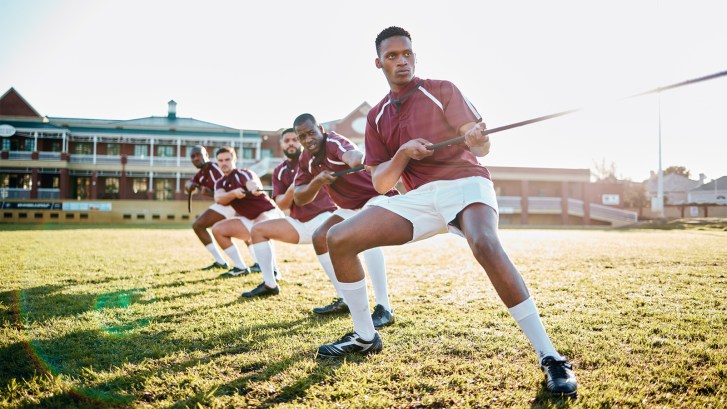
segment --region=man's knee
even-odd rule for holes
[[[495,232],[481,232],[469,239],[474,254],[477,259],[491,259],[501,253],[502,249],[498,236]]]
[[[332,227],[328,232],[326,238],[326,242],[329,248],[335,247],[338,251],[338,249],[344,250],[351,246],[355,241],[351,240],[352,236],[352,232],[346,228],[345,224],[339,224]]]

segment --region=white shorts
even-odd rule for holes
[[[493,183],[484,177],[473,176],[461,179],[436,181],[428,183],[403,195],[390,197],[368,204],[384,208],[410,221],[413,226],[413,237],[411,242],[422,240],[448,231],[462,236],[462,232],[457,227],[449,225],[463,209],[473,203],[482,203],[492,208],[497,212],[498,208]]]
[[[332,212],[323,212],[312,219],[305,222],[302,222],[296,219],[290,217],[286,217],[285,220],[290,223],[297,232],[299,236],[298,244],[308,244],[312,243],[312,236],[316,229],[332,215]]]
[[[216,203],[208,207],[208,209],[212,210],[224,216],[226,220],[227,219],[230,219],[235,217],[236,213],[232,206],[224,206]]]
[[[248,231],[250,231],[255,223],[275,219],[284,218],[285,216],[283,212],[278,208],[276,207],[267,211],[260,213],[256,219],[252,220],[240,215],[235,214],[235,218],[241,221]]]
[[[333,214],[342,218],[346,220],[352,217],[361,211],[360,210],[368,206],[375,205],[378,201],[387,199],[389,197],[381,195],[382,196],[375,196],[371,198],[366,202],[362,208],[356,209],[347,209],[339,208],[334,211]]]

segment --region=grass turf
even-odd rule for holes
[[[284,279],[280,297],[244,300],[238,295],[261,282],[260,274],[227,279],[215,278],[221,271],[198,271],[212,261],[190,229],[64,229],[0,232],[0,407],[402,407],[481,407],[552,408],[669,407],[718,408],[727,406],[727,233],[716,230],[629,230],[625,231],[533,230],[501,230],[502,243],[528,283],[547,329],[558,349],[573,361],[579,381],[578,399],[553,398],[546,395],[534,353],[461,239],[448,235],[401,247],[386,248],[391,302],[396,311],[397,324],[381,330],[385,351],[375,356],[318,362],[313,358],[317,345],[334,340],[352,328],[349,316],[318,317],[309,313],[312,307],[327,304],[334,294],[309,245],[275,245]]]

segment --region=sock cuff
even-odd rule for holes
[[[534,314],[537,315],[538,311],[532,297],[530,297],[518,304],[508,309],[508,310],[512,316],[516,321],[520,321]]]
[[[262,249],[263,248],[269,248],[270,246],[270,242],[268,241],[264,241],[262,242],[254,243],[250,246],[253,250],[257,251],[258,248]]]
[[[348,283],[340,282],[339,280],[339,285],[341,289],[341,290],[345,290],[350,291],[356,290],[366,286],[366,282],[365,278],[361,280],[356,282]]]

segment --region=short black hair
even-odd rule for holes
[[[287,128],[281,132],[280,137],[281,142],[282,142],[284,135],[288,133],[295,133],[295,132],[294,128]]]
[[[398,36],[402,36],[407,37],[411,42],[411,36],[409,32],[404,29],[400,27],[394,26],[390,26],[379,33],[376,38],[375,43],[377,55],[379,55],[380,51],[380,46],[383,41],[391,37]]]
[[[224,146],[219,148],[216,152],[215,157],[222,153],[230,153],[233,161],[237,161],[237,158],[235,150],[230,146]]]
[[[302,124],[307,121],[311,121],[311,122],[315,127],[317,124],[317,122],[314,116],[308,113],[305,113],[300,115],[294,120],[293,127],[297,127],[297,126]]]

